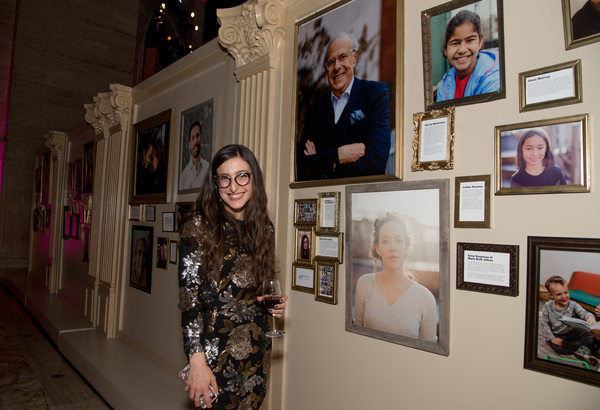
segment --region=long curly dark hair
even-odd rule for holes
[[[237,230],[238,240],[247,247],[252,261],[252,271],[254,275],[254,287],[257,295],[261,293],[261,285],[263,280],[275,277],[275,248],[273,226],[269,216],[267,205],[267,199],[262,172],[255,156],[248,148],[242,145],[232,144],[220,149],[213,157],[210,164],[210,172],[196,201],[196,207],[205,226],[206,232],[202,246],[204,250],[202,263],[206,268],[205,273],[216,280],[223,260],[223,251],[226,235],[224,227],[227,221]],[[238,157],[249,163],[252,182],[252,194],[244,208],[244,221],[238,221],[231,213],[227,211],[221,199],[215,179],[219,167],[228,160]],[[244,234],[242,235],[242,225]]]

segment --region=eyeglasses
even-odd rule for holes
[[[251,177],[251,172],[241,172],[236,175],[233,179],[238,186],[245,186],[249,184]],[[231,184],[232,179],[229,175],[216,175],[214,179],[219,188],[223,189],[228,188]]]
[[[339,61],[341,65],[342,64],[348,59],[351,54],[352,53],[356,51],[356,49],[351,49],[347,51],[340,54],[339,54],[337,58],[332,58],[325,63],[324,65],[327,71],[332,71],[336,64],[336,61]]]

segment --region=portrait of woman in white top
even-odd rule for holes
[[[373,226],[373,232],[370,249],[370,257],[382,266],[380,271],[361,276],[356,284],[354,324],[361,326],[422,340],[437,342],[437,325],[438,321],[435,297],[428,289],[412,279],[409,272],[405,271],[405,262],[410,254],[411,246],[411,237],[408,225],[402,216],[395,213],[388,213],[376,219]]]

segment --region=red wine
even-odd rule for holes
[[[277,295],[267,295],[263,296],[263,302],[268,309],[274,309],[275,305],[279,304],[282,297],[283,296]]]

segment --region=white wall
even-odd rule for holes
[[[450,194],[454,193],[454,177],[461,176],[494,174],[494,126],[586,113],[590,113],[592,189],[590,193],[564,194],[492,196],[492,229],[450,229],[450,355],[446,357],[344,331],[345,277],[349,264],[340,265],[339,304],[334,306],[315,301],[312,295],[291,290],[291,279],[286,282],[290,299],[286,315],[284,398],[286,410],[323,409],[417,408],[476,409],[530,409],[597,408],[598,388],[523,368],[527,271],[527,236],[597,237],[600,228],[599,195],[594,186],[600,175],[596,162],[600,160],[594,141],[600,130],[594,121],[600,110],[596,93],[600,86],[600,43],[565,51],[561,2],[543,0],[504,0],[506,79],[506,98],[498,101],[458,107],[456,113],[455,165],[452,171],[411,172],[413,126],[411,114],[424,111],[421,29],[421,11],[444,3],[438,0],[405,1],[404,156],[403,174],[406,181],[450,178]],[[519,297],[499,296],[456,289],[456,242],[463,242],[519,245]],[[581,58],[583,69],[583,103],[519,113],[518,73]],[[294,24],[316,10],[334,2],[318,0],[299,0],[290,4],[287,11],[283,95],[293,95]],[[294,199],[315,198],[318,192],[341,191],[342,195],[341,213],[342,231],[345,219],[344,185],[290,190],[289,198],[280,198],[280,206],[293,207]],[[292,98],[282,108],[282,138],[292,136]],[[289,220],[287,258],[282,269],[289,277],[294,256],[294,228]],[[454,203],[449,203],[451,216]]]

